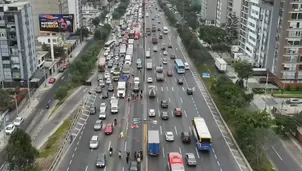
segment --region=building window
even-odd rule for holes
[[[3,68],[11,68],[11,65],[9,64],[3,64]]]

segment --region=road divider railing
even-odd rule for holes
[[[224,126],[228,132],[232,140],[242,159],[245,164],[247,169],[251,171],[253,171],[253,170],[250,165],[245,156],[241,150],[230,130],[227,125],[222,116],[218,108],[215,103],[206,87],[206,86],[203,81],[199,74],[197,74],[198,76],[198,78],[205,89],[206,93],[208,94],[210,99],[216,110]],[[186,61],[188,62],[190,66],[194,66],[193,62],[191,60],[188,54],[187,54],[181,39],[178,35],[177,38],[177,42],[181,51],[185,53],[183,55]],[[197,73],[199,72],[194,68],[196,67],[190,67],[191,71]],[[192,74],[193,76],[196,74]]]
[[[56,167],[60,161],[63,153],[64,153],[65,147],[68,142],[69,144],[69,138],[71,134],[73,129],[78,121],[79,117],[82,113],[84,109],[85,105],[89,99],[90,98],[86,98],[84,103],[82,105],[81,109],[77,109],[79,110],[76,114],[73,119],[73,121],[69,128],[68,133],[65,135],[64,140],[64,141],[60,147],[51,165],[48,170],[49,171],[55,171]],[[75,139],[74,137],[73,140]]]

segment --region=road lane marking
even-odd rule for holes
[[[88,171],[88,166],[86,166],[85,171]]]
[[[80,120],[86,121],[86,119],[85,119],[81,117],[80,116]]]
[[[187,114],[185,110],[184,111],[185,117],[187,117]]]
[[[77,147],[75,147],[74,151],[77,151]]]
[[[168,87],[166,87],[166,91],[168,91]]]
[[[282,158],[273,146],[271,146],[271,147],[276,154],[280,159],[282,162],[283,159]]]
[[[179,151],[181,155],[182,153],[182,151],[180,147],[179,146]]]
[[[66,171],[69,171],[69,167],[68,167]]]
[[[162,130],[162,126],[160,126],[160,134],[162,135],[163,134]]]
[[[111,141],[109,141],[108,150],[108,152],[111,146]]]
[[[189,131],[192,135],[192,131],[190,126],[189,129]]]
[[[163,91],[163,87],[161,87],[161,91]]]
[[[83,91],[83,94],[87,89],[86,87]]]
[[[177,128],[178,127],[174,126],[176,136],[177,134],[178,136]]]
[[[220,164],[219,161],[217,161],[217,164],[220,168]]]
[[[72,155],[72,158],[74,158],[74,152]]]
[[[70,160],[69,165],[72,163],[72,160]]]
[[[169,96],[169,103],[171,103],[171,100]]]
[[[174,91],[174,87],[172,87],[172,91]]]
[[[198,158],[200,158],[199,153],[197,148],[195,147],[196,154]]]
[[[162,149],[163,158],[165,158],[165,152],[163,146]]]
[[[180,98],[181,103],[183,103],[183,101],[181,97]]]
[[[159,103],[159,100],[157,96],[156,100],[157,98],[157,103]]]
[[[124,167],[122,167],[122,171],[124,171]]]
[[[104,171],[106,171],[106,167],[105,165]]]
[[[127,147],[127,141],[125,141],[124,146],[124,151],[126,151]]]
[[[182,90],[185,91],[185,89],[186,88],[182,87]]]
[[[160,118],[160,110],[158,110],[158,115]]]
[[[171,112],[171,116],[174,117],[173,112],[172,110]]]

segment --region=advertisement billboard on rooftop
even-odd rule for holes
[[[56,33],[61,32],[74,32],[74,14],[40,14],[39,16],[39,20],[40,32],[52,32]]]

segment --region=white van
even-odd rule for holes
[[[184,63],[185,69],[185,70],[189,70],[190,68],[188,63],[186,62]]]
[[[125,59],[125,63],[128,63],[130,66],[132,62],[132,58],[131,55],[126,55]]]
[[[151,53],[148,49],[148,51],[146,51],[146,58],[150,58],[151,57]]]

